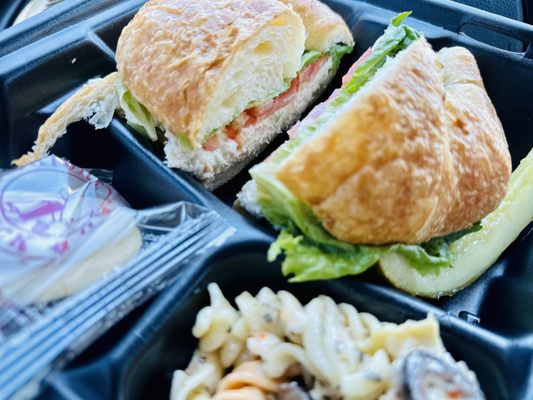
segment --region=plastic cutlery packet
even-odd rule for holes
[[[122,267],[134,258],[140,252],[143,242],[140,231],[136,226],[136,212],[128,207],[127,203],[113,188],[82,169],[77,168],[60,159],[52,156],[44,160],[14,171],[3,174],[0,183],[0,247],[0,285],[4,302],[25,305],[34,303],[41,304],[66,297],[88,286],[102,276]]]
[[[221,244],[233,231],[214,212],[190,203],[183,202],[142,210],[134,210],[113,187],[89,172],[55,156],[50,156],[42,160],[17,169],[5,171],[0,175],[0,342],[4,353],[0,367],[9,362],[9,353],[19,351],[37,355],[43,341],[32,343],[30,338],[47,329],[48,345],[56,343],[50,357],[58,356],[82,335],[87,343],[146,298],[161,289],[179,274],[179,266],[212,246]],[[59,319],[63,329],[50,330],[53,322]],[[79,326],[86,319],[85,328]],[[95,312],[100,312],[101,317],[95,317]],[[82,348],[68,349],[75,352]],[[12,364],[9,371],[16,371]],[[72,330],[67,328],[72,321]]]

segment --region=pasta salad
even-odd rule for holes
[[[199,340],[199,345],[187,369],[174,371],[170,396],[170,400],[197,400],[204,399],[227,400],[376,399],[384,400],[403,399],[484,399],[475,375],[462,361],[456,362],[446,350],[440,337],[438,321],[430,315],[425,319],[418,321],[409,320],[401,324],[380,321],[371,314],[358,311],[352,304],[337,304],[329,296],[318,296],[305,305],[289,292],[281,291],[275,293],[268,288],[262,288],[255,297],[245,291],[235,298],[237,309],[233,307],[216,284],[212,283],[208,287],[211,304],[198,313],[192,332]]]

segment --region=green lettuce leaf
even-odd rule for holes
[[[307,50],[304,52],[298,72],[302,70],[308,65],[317,61],[321,57],[327,53],[332,59],[332,70],[337,71],[343,56],[349,53],[353,50],[353,46],[349,46],[344,44],[337,44],[328,49],[325,53],[317,50]]]
[[[157,122],[150,112],[146,109],[147,108],[136,100],[129,90],[128,90],[117,80],[117,86],[119,97],[119,102],[121,107],[124,112],[127,123],[134,129],[141,134],[146,136],[154,142],[158,139],[156,131]]]
[[[280,234],[268,251],[268,261],[274,261],[282,253],[286,254],[282,266],[283,275],[294,275],[289,281],[296,282],[323,279],[333,279],[348,275],[354,275],[362,273],[376,263],[379,259],[381,251],[378,247],[355,246],[349,251],[345,251],[335,248],[321,246],[310,242],[301,235],[296,236],[284,230]]]
[[[274,177],[273,173],[267,169],[259,169],[253,168],[250,172],[258,188],[258,201],[265,216],[274,226],[296,233],[302,232],[308,240],[340,250],[348,251],[352,251],[353,245],[337,240],[325,230],[319,220],[314,214],[309,206],[299,200],[286,188],[284,184]]]
[[[318,60],[324,53],[320,51],[316,50],[306,50],[302,56],[300,67],[298,71],[298,72],[302,70],[308,65]]]
[[[330,56],[332,59],[332,66],[334,71],[337,71],[339,67],[341,61],[343,57],[347,54],[351,53],[353,49],[353,46],[349,46],[344,44],[336,44],[327,51]]]
[[[412,12],[404,12],[393,18],[384,33],[375,43],[372,47],[372,52],[368,57],[356,70],[350,81],[342,88],[339,95],[332,103],[332,107],[335,108],[344,104],[362,87],[374,76],[377,71],[386,61],[387,57],[393,57],[399,52],[407,48],[412,42],[420,37],[419,33],[410,27],[401,24],[403,20],[409,16]]]
[[[449,248],[450,244],[464,235],[483,229],[478,222],[471,227],[444,237],[432,239],[425,243],[418,245],[412,244],[396,244],[385,246],[354,245],[339,241],[337,245],[330,242],[330,245],[325,245],[309,240],[305,235],[292,233],[289,228],[282,230],[277,239],[273,242],[268,251],[268,261],[273,262],[281,253],[285,256],[282,262],[282,271],[285,276],[293,275],[288,281],[293,282],[300,282],[312,280],[334,279],[350,275],[356,275],[364,272],[378,262],[382,256],[391,251],[395,251],[401,254],[409,260],[411,266],[423,275],[432,274],[438,274],[441,268],[448,268],[452,266],[453,256]],[[333,241],[337,239],[329,238]]]
[[[139,133],[154,141],[158,141],[157,130],[158,122],[148,110],[145,106],[136,100],[132,93],[128,90],[118,81],[117,85],[119,97],[119,102],[121,107],[124,112],[127,124]],[[183,148],[188,149],[192,149],[193,147],[188,136],[182,133],[175,134],[174,134],[179,140]]]
[[[441,268],[447,268],[452,266],[453,256],[449,248],[451,243],[470,233],[477,232],[483,228],[479,222],[470,227],[443,237],[434,238],[425,243],[419,245],[403,244],[397,244],[390,246],[390,251],[395,251],[401,254],[409,260],[411,266],[423,275],[438,273]]]

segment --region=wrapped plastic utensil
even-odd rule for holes
[[[7,301],[21,305],[53,301],[67,296],[87,286],[109,271],[122,266],[134,258],[142,246],[141,234],[136,225],[136,212],[129,208],[125,200],[110,186],[102,182],[87,172],[53,156],[22,169],[5,173],[0,181],[0,282],[1,294]]]
[[[234,230],[215,213],[197,205],[181,202],[140,211],[129,208],[126,201],[110,186],[87,172],[53,156],[22,168],[0,174],[0,337],[0,398],[9,397],[66,358],[65,354],[74,355],[129,311],[175,278],[184,264],[213,246],[221,244]]]

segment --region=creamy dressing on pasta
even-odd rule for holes
[[[281,383],[297,381],[312,399],[378,399],[382,400],[403,399],[403,365],[407,355],[416,350],[422,350],[443,359],[461,370],[472,385],[477,385],[475,375],[461,362],[457,363],[445,349],[440,337],[438,322],[431,315],[420,321],[407,321],[401,324],[380,321],[371,314],[359,311],[352,305],[335,303],[329,296],[318,296],[305,305],[287,291],[274,292],[267,288],[262,288],[255,297],[245,291],[235,298],[236,308],[226,299],[217,284],[209,284],[208,289],[212,303],[198,313],[192,334],[199,339],[199,346],[189,366],[174,373],[170,400],[229,399],[276,399]],[[435,387],[434,396],[440,396],[446,391]]]

